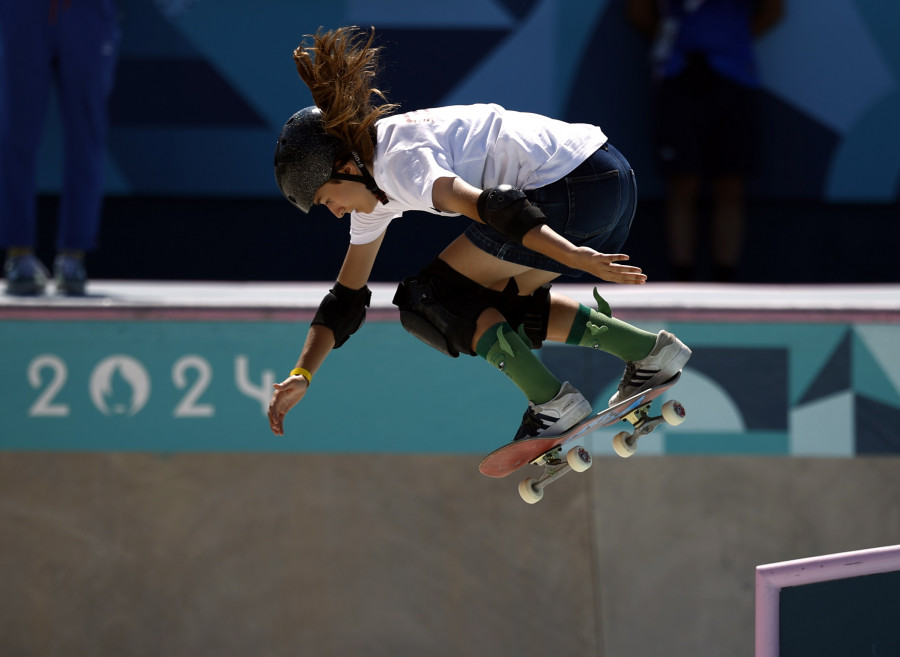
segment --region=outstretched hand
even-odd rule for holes
[[[588,273],[592,274],[605,281],[622,284],[644,284],[648,278],[639,267],[619,263],[630,260],[627,254],[605,254],[590,250],[590,252],[585,259],[587,265],[581,268]]]
[[[593,275],[605,281],[623,284],[644,284],[647,279],[640,268],[620,263],[630,260],[627,254],[604,254],[586,246],[577,246],[545,224],[534,228],[524,235],[523,245],[558,262]]]
[[[282,382],[273,384],[274,392],[268,408],[268,417],[271,431],[278,436],[284,435],[284,419],[289,410],[304,397],[308,389],[308,380],[300,375],[290,377]]]

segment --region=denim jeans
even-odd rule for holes
[[[616,149],[607,143],[561,180],[534,190],[526,190],[527,198],[542,211],[547,219],[547,225],[577,246],[586,246],[605,253],[619,253],[628,235],[635,212],[637,197],[635,174],[625,157]],[[472,223],[464,233],[478,248],[502,260],[538,269],[579,278],[584,272],[573,269],[511,241],[486,224]]]

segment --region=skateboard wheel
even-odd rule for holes
[[[671,400],[662,405],[662,416],[666,423],[675,427],[685,421],[686,413],[685,409],[681,403],[675,400]]]
[[[567,462],[568,464],[574,472],[583,472],[592,466],[592,457],[588,450],[581,446],[577,446],[568,451],[567,456]]]
[[[534,504],[540,501],[543,496],[543,489],[535,489],[533,485],[535,479],[529,478],[522,481],[519,485],[519,495],[527,504]]]
[[[627,458],[633,455],[637,451],[637,446],[635,442],[630,441],[632,434],[626,431],[624,431],[615,435],[613,439],[613,447],[615,452],[622,458]]]

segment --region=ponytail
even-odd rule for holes
[[[326,132],[338,138],[348,147],[348,151],[356,151],[364,162],[372,161],[375,153],[375,122],[400,107],[388,102],[383,92],[373,86],[379,69],[379,48],[372,45],[375,37],[374,27],[367,35],[357,27],[343,27],[333,31],[318,30],[315,35],[306,35],[314,40],[309,46],[304,39],[293,55],[298,74],[311,91],[314,104],[322,110],[324,120],[323,125]]]

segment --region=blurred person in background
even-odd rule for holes
[[[760,85],[753,41],[780,21],[784,11],[782,0],[626,0],[626,17],[651,42],[650,57],[653,72],[654,134],[659,170],[666,183],[665,215],[671,269],[674,280],[694,280],[699,229],[698,206],[704,181],[709,181],[711,200],[711,222],[710,241],[713,278],[719,282],[735,281],[741,256],[744,231],[746,182],[758,167],[760,132],[758,89]]]
[[[63,131],[63,179],[56,240],[57,252],[53,267],[58,294],[84,295],[87,279],[84,262],[85,252],[95,247],[101,214],[105,141],[108,128],[107,101],[112,90],[120,40],[117,9],[114,0],[0,0],[0,246],[6,247],[5,276],[8,295],[36,295],[44,293],[50,273],[36,256],[36,158],[52,89],[56,88]]]

